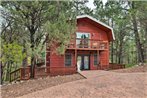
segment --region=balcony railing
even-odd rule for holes
[[[103,50],[108,49],[108,41],[104,41],[89,39],[78,39],[80,38],[76,39],[76,42],[75,40],[71,40],[70,44],[67,46],[67,49],[90,49],[99,50]]]

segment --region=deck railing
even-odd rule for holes
[[[10,73],[10,77],[9,81],[11,82],[19,79],[19,81],[21,77],[21,73],[20,75],[21,71],[20,68]]]
[[[26,80],[30,79],[30,72],[31,74],[30,70],[30,66],[28,67],[22,67],[10,73],[10,79],[9,80],[10,82],[18,80]],[[34,74],[35,78],[37,78],[41,76],[45,76],[49,75],[50,71],[50,67],[37,67],[33,70],[35,71]]]
[[[109,65],[109,69],[112,70],[117,69],[121,69],[125,68],[125,64],[120,64],[114,63],[110,63]]]
[[[79,49],[94,49],[103,50],[108,49],[108,41],[104,41],[89,39],[81,39],[77,38],[75,42],[75,40],[71,40],[70,44],[67,46],[67,49],[76,49],[74,48]]]
[[[26,80],[30,79],[30,67],[24,67],[20,68],[21,70],[21,80]]]

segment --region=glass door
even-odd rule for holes
[[[82,56],[78,56],[77,59],[77,71],[80,72],[81,70],[82,60]]]
[[[85,56],[83,57],[84,61],[83,59],[84,66],[85,71],[86,70],[89,69],[89,56]]]
[[[89,55],[79,55],[77,58],[77,70],[78,72],[82,70],[87,70],[91,68],[89,68],[90,60],[89,62],[90,58],[89,60]]]

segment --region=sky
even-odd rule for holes
[[[94,0],[89,0],[89,2],[87,4],[88,7],[92,9],[96,8],[95,7],[93,3]],[[107,1],[108,0],[102,0],[102,1],[104,5]]]

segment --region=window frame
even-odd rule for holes
[[[84,35],[88,35],[85,40],[89,41],[88,42],[87,47],[88,45],[87,49],[89,47],[91,43],[90,38],[91,40],[91,33],[89,32],[76,32],[76,48],[78,46],[79,49],[79,47],[81,48],[84,48],[85,48],[83,44],[82,45],[81,47],[80,46],[79,45],[80,45],[80,41],[84,38],[81,38],[83,34]],[[79,39],[79,36],[78,35],[81,35]]]
[[[65,53],[64,58],[64,66],[67,67],[71,67],[72,65],[72,53]],[[68,64],[67,66],[66,61],[66,55],[70,55],[71,57],[70,61],[70,65]]]
[[[99,65],[99,61],[98,61],[98,54],[96,53],[93,54],[93,57],[94,59],[93,59],[93,62],[95,67],[96,66]],[[96,56],[96,59],[95,59],[95,56]],[[96,61],[95,61],[96,60]],[[96,63],[95,63],[96,62]]]
[[[88,40],[89,39],[91,39],[91,33],[87,32],[76,32],[76,38],[80,39],[82,38],[78,38],[77,34],[79,33],[80,34],[88,34],[89,36]]]

